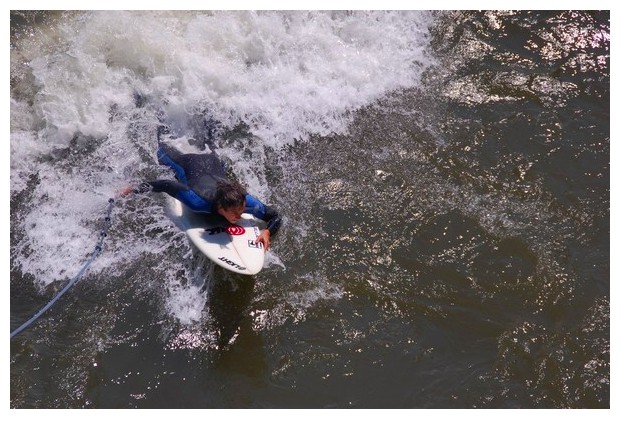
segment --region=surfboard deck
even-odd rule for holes
[[[261,231],[266,227],[265,223],[250,214],[244,213],[241,220],[232,225],[219,215],[208,215],[195,213],[176,199],[173,199],[171,210],[176,222],[196,247],[211,260],[218,265],[233,272],[246,275],[254,275],[262,270],[264,263],[264,252],[263,245],[255,242]]]

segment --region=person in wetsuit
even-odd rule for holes
[[[242,213],[249,213],[267,223],[267,228],[261,232],[257,240],[267,250],[270,246],[271,237],[275,235],[282,222],[281,217],[274,208],[263,203],[255,197],[247,193],[241,184],[227,179],[224,164],[216,154],[212,147],[212,153],[198,154],[184,154],[174,148],[160,142],[157,153],[160,164],[168,166],[173,170],[177,180],[159,180],[144,182],[137,187],[127,187],[120,191],[120,196],[125,196],[131,193],[158,192],[164,192],[183,203],[192,210],[199,213],[212,214],[217,213],[233,224],[240,220]],[[158,141],[161,136],[158,131]]]

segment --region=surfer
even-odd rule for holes
[[[282,220],[278,212],[272,207],[263,203],[255,197],[247,193],[243,186],[239,183],[226,178],[225,165],[219,158],[210,144],[211,152],[202,154],[184,154],[172,147],[161,142],[161,135],[165,127],[158,127],[158,135],[159,147],[157,153],[159,163],[169,167],[173,170],[177,180],[168,180],[164,179],[144,182],[136,187],[128,186],[124,188],[118,193],[122,196],[126,196],[131,193],[164,192],[183,203],[192,210],[199,213],[212,214],[217,213],[233,224],[240,220],[242,213],[249,213],[267,223],[267,228],[260,233],[257,242],[262,243],[266,251],[270,247],[271,238],[276,234],[281,224]]]

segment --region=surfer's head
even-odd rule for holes
[[[235,223],[240,220],[241,216],[245,209],[245,203],[246,191],[238,182],[224,181],[225,180],[218,182],[214,198],[213,203],[218,213],[224,217],[231,223]]]

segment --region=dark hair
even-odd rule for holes
[[[213,199],[213,204],[215,208],[220,208],[227,209],[233,207],[237,207],[244,203],[245,201],[246,192],[242,185],[237,182],[234,182],[226,180],[222,180],[217,183],[215,195]]]

